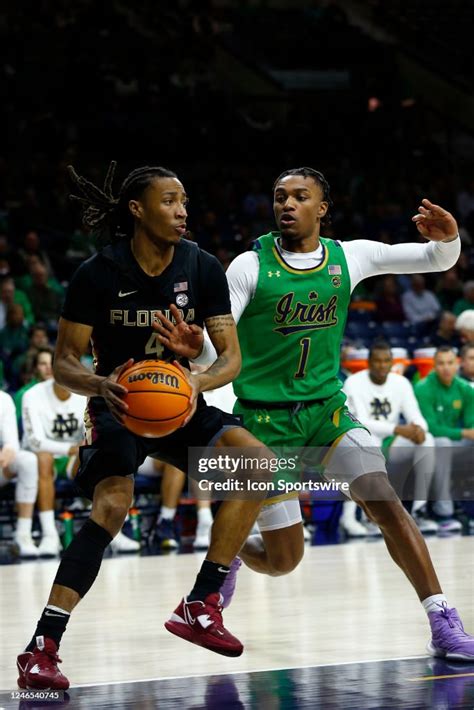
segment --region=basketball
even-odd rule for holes
[[[124,418],[124,425],[131,431],[140,436],[150,438],[157,438],[169,435],[181,426],[189,411],[190,398],[192,390],[185,377],[178,367],[160,360],[144,360],[136,363],[121,374],[118,383],[128,389],[128,394],[124,400],[130,408]]]

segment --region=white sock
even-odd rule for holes
[[[212,512],[210,507],[204,507],[202,508],[198,508],[197,513],[197,517],[198,525],[212,525],[213,521]]]
[[[176,508],[171,508],[166,506],[162,506],[161,508],[158,522],[160,522],[164,519],[169,520],[173,520],[176,514]]]
[[[50,510],[46,511],[40,511],[39,514],[40,523],[43,535],[50,536],[58,536],[57,528],[55,523],[54,510]]]
[[[357,508],[357,504],[353,501],[345,501],[343,505],[343,510],[341,518],[342,522],[348,523],[357,520],[356,516]]]
[[[17,520],[16,531],[17,536],[31,536],[32,520],[31,518],[27,518],[19,517]]]
[[[71,613],[59,607],[49,604],[46,606],[46,610],[47,609],[61,613],[69,616]]]
[[[431,612],[437,612],[441,611],[441,605],[445,604],[449,607],[445,594],[436,594],[426,598],[421,603],[427,614]]]

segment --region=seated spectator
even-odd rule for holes
[[[410,382],[404,376],[391,372],[393,361],[390,345],[386,341],[377,340],[372,345],[369,355],[369,368],[351,375],[346,379],[343,389],[347,397],[347,407],[371,433],[374,439],[374,445],[381,446],[392,469],[397,468],[397,474],[406,477],[406,473],[413,470],[415,475],[415,487],[418,477],[423,481],[432,478],[434,469],[434,437],[428,433],[428,425],[420,410]],[[439,526],[424,515],[424,501],[415,500],[413,508],[413,518],[422,532],[436,532]],[[345,503],[341,523],[349,535],[359,536],[363,534],[354,523],[355,503]],[[402,417],[406,423],[401,423]]]
[[[5,366],[5,378],[11,387],[15,387],[13,380],[12,364],[15,357],[23,353],[28,347],[28,330],[24,323],[24,314],[23,307],[19,304],[13,304],[8,307],[5,327],[0,332],[0,354]]]
[[[32,266],[30,271],[32,282],[31,286],[26,291],[32,304],[35,316],[38,320],[42,320],[49,325],[56,327],[60,315],[62,304],[62,299],[57,292],[51,286],[48,282],[48,273],[46,268],[42,263],[37,263]]]
[[[37,454],[38,461],[39,480],[38,485],[38,503],[39,515],[42,532],[42,539],[38,549],[40,556],[49,557],[58,555],[61,548],[60,540],[55,522],[55,476],[72,477],[72,471],[78,457],[79,445],[84,437],[83,417],[87,401],[86,397],[73,393],[60,386],[51,378],[32,387],[24,394],[22,403],[23,439],[24,448]]]
[[[433,371],[425,378],[415,385],[415,392],[422,413],[428,423],[429,430],[435,439],[436,451],[434,475],[430,481],[427,477],[424,487],[415,492],[417,499],[428,499],[430,492],[433,500],[432,508],[437,517],[442,531],[451,532],[461,531],[461,523],[454,518],[454,508],[451,489],[451,480],[454,462],[460,463],[473,453],[474,441],[474,391],[467,382],[457,375],[458,366],[456,354],[450,346],[441,346],[436,352],[434,360],[435,366]]]
[[[469,343],[472,344],[474,343],[474,309],[473,309],[463,311],[458,317],[456,321],[456,329],[459,334],[461,342],[465,344]]]
[[[415,325],[421,323],[433,323],[439,315],[441,308],[438,300],[432,292],[426,289],[426,284],[425,277],[420,274],[416,274],[411,277],[411,288],[406,291],[402,294],[402,304],[407,319],[410,323]]]
[[[39,347],[37,352],[33,354],[31,362],[27,368],[29,374],[27,383],[14,394],[14,399],[18,422],[21,423],[22,409],[22,400],[25,393],[35,385],[52,378],[53,374],[52,369],[52,362],[53,350],[49,347]]]
[[[22,262],[23,271],[29,271],[29,258],[32,256],[37,256],[45,266],[47,270],[48,276],[53,276],[53,269],[49,258],[46,252],[41,248],[41,244],[39,236],[37,232],[33,230],[29,230],[26,234],[23,240],[23,246],[18,251],[18,255]]]
[[[34,317],[31,304],[28,298],[24,292],[15,288],[15,283],[13,277],[7,277],[3,279],[0,288],[0,329],[4,327],[6,323],[6,314],[8,307],[13,304],[20,304],[23,308],[26,324],[30,325],[34,323]]]
[[[431,344],[436,347],[443,345],[449,345],[458,348],[460,347],[461,343],[459,336],[456,330],[456,316],[452,313],[448,311],[444,311],[441,315],[437,329],[431,340]]]
[[[25,448],[37,454],[38,462],[38,505],[40,522],[43,536],[37,552],[41,557],[52,557],[58,555],[61,549],[60,541],[55,522],[55,492],[54,481],[56,477],[73,478],[77,470],[79,446],[84,439],[84,412],[87,401],[86,397],[73,393],[57,384],[51,377],[27,390],[22,399],[23,444]],[[111,543],[112,549],[117,552],[134,552],[140,549],[139,543],[127,537],[120,530]]]
[[[33,558],[38,556],[38,550],[32,538],[32,516],[38,488],[38,463],[35,455],[30,452],[20,450],[17,425],[13,400],[6,392],[0,392],[0,487],[11,481],[16,481],[15,498],[18,514],[14,536],[14,541],[19,551],[20,557]]]
[[[399,293],[397,281],[393,275],[388,275],[383,278],[382,282],[380,295],[376,300],[376,307],[375,318],[380,322],[386,321],[395,322],[402,322],[406,320],[405,315]]]
[[[45,326],[41,324],[37,324],[30,328],[29,335],[29,344],[28,349],[14,360],[12,365],[14,373],[20,377],[21,373],[31,368],[32,362],[39,349],[48,348],[50,347],[47,331]]]
[[[463,291],[463,298],[458,299],[454,305],[453,309],[454,315],[459,315],[466,310],[474,309],[474,281],[468,281],[464,284]]]
[[[460,363],[459,376],[461,377],[470,383],[471,387],[474,387],[474,343],[472,344],[467,344],[462,347],[460,354]]]
[[[33,279],[31,273],[38,264],[44,266],[42,259],[34,254],[27,258],[28,273],[15,278],[16,286],[27,293],[33,284]],[[48,276],[47,285],[56,292],[62,299],[64,295],[64,289],[55,277]]]
[[[442,308],[446,310],[452,311],[454,304],[462,295],[462,291],[463,285],[458,273],[456,266],[438,275],[438,284],[436,294]]]

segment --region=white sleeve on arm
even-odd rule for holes
[[[22,402],[22,416],[24,431],[24,445],[30,450],[36,453],[44,451],[53,455],[66,456],[72,444],[69,442],[61,442],[48,438],[45,433],[41,420],[40,412],[41,408],[41,400],[35,396],[35,391],[30,390],[25,393]]]
[[[411,383],[403,376],[400,381],[399,386],[402,387],[403,394],[402,403],[402,413],[405,419],[408,424],[413,423],[419,425],[426,433],[428,430],[428,426],[426,421],[422,414]]]
[[[237,325],[242,314],[249,303],[255,292],[258,280],[259,268],[259,262],[257,254],[252,251],[248,251],[241,254],[234,259],[228,268],[226,272],[229,288],[232,314]],[[197,365],[210,365],[216,360],[217,354],[214,348],[206,330],[205,329],[203,348],[200,355],[191,362]]]
[[[6,393],[1,393],[0,406],[2,408],[1,419],[2,427],[0,433],[0,448],[7,447],[16,451],[20,448],[19,444],[18,431],[15,406],[12,398]]]
[[[459,238],[449,242],[429,242],[425,244],[414,243],[390,245],[368,240],[357,240],[341,243],[347,260],[352,290],[364,279],[376,275],[389,273],[396,274],[402,274],[445,271],[452,267],[458,260],[461,249],[461,243]]]

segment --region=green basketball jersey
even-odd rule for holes
[[[334,240],[321,238],[323,257],[321,264],[314,268],[299,270],[287,265],[274,244],[280,233],[272,232],[259,238],[254,247],[259,259],[259,275],[255,294],[237,324],[243,363],[242,370],[234,385],[235,394],[242,399],[270,402],[299,401],[327,398],[336,393],[342,385],[337,376],[340,364],[340,348],[350,300],[350,278],[344,253],[340,244]]]

